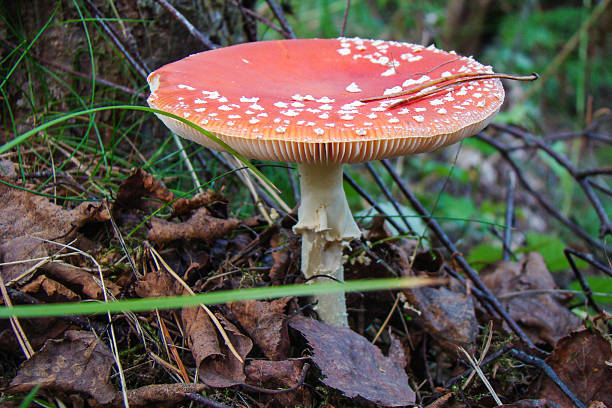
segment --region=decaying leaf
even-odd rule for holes
[[[104,342],[96,338],[92,333],[83,331],[66,331],[64,339],[56,340],[48,340],[40,351],[34,354],[32,358],[24,362],[8,387],[11,393],[27,393],[39,383],[42,389],[56,394],[60,393],[65,395],[80,394],[93,398],[100,404],[108,404],[114,400],[116,392],[110,381],[111,370],[114,360],[111,352]]]
[[[298,317],[290,320],[289,325],[300,332],[307,340],[312,349],[312,360],[319,368],[326,378],[322,380],[325,384],[342,392],[348,397],[360,397],[383,406],[403,406],[415,403],[415,395],[408,383],[408,377],[403,368],[404,363],[393,358],[385,357],[380,350],[363,337],[347,328],[336,328],[309,318]]]
[[[74,237],[77,229],[88,222],[100,222],[108,219],[108,215],[101,203],[83,203],[73,209],[65,209],[52,203],[46,198],[0,184],[0,239],[0,262],[14,262],[43,257],[50,253],[58,251],[61,247],[46,243],[40,239],[52,240],[64,244]],[[5,282],[11,281],[33,266],[38,261],[31,261],[14,265],[7,265],[0,267],[0,272]]]
[[[44,275],[39,275],[33,280],[25,285],[21,288],[22,292],[30,294],[39,294],[38,299],[42,298],[52,302],[60,302],[77,301],[81,299],[76,293],[60,283]]]
[[[115,207],[127,209],[139,209],[144,210],[147,204],[153,205],[151,200],[145,200],[145,198],[152,198],[167,204],[174,199],[174,194],[169,190],[161,182],[157,180],[150,174],[139,168],[134,168],[130,176],[121,183],[117,192],[117,197],[114,203]]]
[[[284,310],[291,298],[281,298],[269,302],[252,300],[236,302],[229,304],[230,311],[236,319],[249,335],[262,350],[265,356],[272,360],[280,360],[286,358],[289,347],[289,341],[286,317]]]
[[[202,307],[189,307],[182,310],[183,325],[188,339],[188,343],[199,369],[199,377],[201,381],[212,387],[226,387],[245,382],[244,363],[238,360],[225,344],[223,340],[219,338],[217,330],[207,314]],[[237,328],[220,315],[216,315],[226,331],[231,342],[243,360],[252,348],[252,340],[240,333]]]
[[[186,222],[175,223],[166,221],[155,217],[151,219],[152,228],[149,232],[148,238],[157,243],[163,243],[181,239],[201,239],[207,242],[210,242],[217,238],[222,237],[227,235],[239,225],[239,221],[235,219],[222,219],[210,216],[207,209],[203,207],[195,212]]]
[[[581,319],[569,311],[561,302],[565,296],[549,293],[532,293],[528,291],[544,289],[556,289],[557,287],[542,257],[539,253],[532,252],[521,262],[500,261],[488,266],[481,271],[482,280],[498,297],[510,315],[525,331],[530,338],[536,343],[542,343],[546,342],[553,345],[562,337],[566,335],[581,324]]]
[[[612,407],[612,347],[610,343],[598,330],[582,329],[572,333],[558,341],[553,351],[548,357],[546,361],[565,384],[583,403],[588,404],[595,402],[603,403],[608,407]],[[564,407],[573,405],[565,395],[547,376],[543,381],[540,393],[540,398],[547,398]]]
[[[257,386],[272,389],[286,389],[294,387],[298,384],[301,378],[304,361],[296,360],[271,361],[259,360],[253,360],[245,369],[247,379],[247,383]],[[294,391],[271,395],[267,398],[267,402],[276,406],[286,407],[293,406],[311,406],[311,394],[307,387],[301,387]]]
[[[201,207],[208,206],[214,203],[223,203],[224,205],[228,202],[222,195],[212,190],[207,190],[206,192],[197,194],[193,197],[188,199],[184,198],[180,198],[172,203],[173,214],[178,215],[185,214],[190,212]]]
[[[144,298],[147,297],[156,297],[173,296],[182,294],[184,290],[180,284],[174,278],[164,271],[156,271],[145,274],[140,281],[134,283],[134,290],[137,296]]]
[[[75,266],[60,262],[49,262],[42,267],[43,271],[58,280],[74,288],[78,287],[83,294],[92,299],[104,300],[102,288],[99,282],[99,277],[87,271]],[[120,287],[114,283],[105,279],[104,285],[107,291],[116,296],[120,293]]]

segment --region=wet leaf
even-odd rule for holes
[[[121,183],[117,192],[117,197],[114,203],[115,207],[126,209],[136,209],[145,210],[148,204],[154,207],[159,207],[159,205],[154,205],[151,200],[145,200],[145,198],[151,198],[166,203],[174,200],[174,194],[165,187],[161,182],[157,180],[150,174],[139,168],[132,169],[131,175]]]
[[[64,338],[60,340],[48,340],[40,351],[34,354],[32,358],[24,362],[20,368],[17,375],[11,382],[9,386],[10,392],[19,393],[26,393],[40,383],[42,390],[46,390],[55,394],[59,393],[68,394],[82,394],[95,399],[99,404],[108,404],[114,399],[116,392],[110,381],[111,370],[114,360],[110,350],[103,341],[99,340],[91,332],[77,331],[67,331]]]
[[[312,349],[312,360],[319,368],[326,378],[322,380],[325,384],[342,392],[349,398],[360,397],[383,406],[403,406],[415,403],[415,394],[408,384],[408,377],[403,368],[404,362],[398,361],[391,357],[385,357],[380,350],[363,337],[347,328],[339,328],[330,326],[312,319],[298,317],[290,320],[289,325],[300,332],[307,340]]]
[[[202,307],[191,307],[182,309],[182,318],[189,346],[199,368],[199,377],[202,382],[213,387],[226,387],[245,382],[244,363],[238,360],[220,337],[213,323],[208,315]],[[216,315],[226,331],[231,342],[243,360],[252,348],[252,340],[240,333],[237,328],[220,315]]]
[[[530,293],[529,290],[545,290],[556,289],[557,287],[541,255],[537,253],[529,253],[524,261],[520,262],[501,261],[490,265],[481,271],[482,280],[497,296],[510,315],[526,332],[529,337],[536,343],[542,343],[546,342],[553,345],[562,337],[566,335],[581,324],[581,319],[569,311],[562,303],[566,296],[553,293]]]
[[[238,302],[234,302],[228,305],[232,314],[249,335],[262,350],[265,356],[272,360],[280,360],[286,358],[289,347],[289,341],[287,324],[284,310],[291,298],[281,298],[269,302],[252,300]]]
[[[554,349],[546,361],[560,378],[576,396],[585,404],[590,404],[597,401],[604,403],[607,407],[612,407],[612,365],[612,347],[609,341],[597,330],[581,329],[559,340]],[[540,392],[540,398],[547,398],[562,406],[572,406],[571,402],[553,382],[547,377],[543,380]]]
[[[187,221],[176,223],[156,218],[151,219],[152,227],[147,238],[158,243],[163,243],[181,239],[201,239],[208,242],[227,235],[239,225],[239,221],[235,219],[230,219],[226,220],[210,216],[207,209],[203,207],[195,212]]]

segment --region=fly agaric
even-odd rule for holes
[[[147,102],[154,108],[183,117],[211,132],[240,154],[253,159],[298,163],[301,187],[301,199],[294,231],[302,236],[302,272],[306,278],[343,280],[342,250],[350,241],[360,236],[360,231],[351,214],[343,188],[343,163],[356,163],[430,151],[456,142],[481,130],[498,111],[504,99],[504,91],[498,76],[489,68],[472,59],[434,48],[399,42],[340,38],[269,41],[250,43],[199,53],[160,68],[148,76],[151,94]],[[324,322],[338,326],[348,326],[344,293],[316,295],[318,314]],[[203,134],[168,116],[157,115],[173,132],[213,149],[220,150],[220,146]]]

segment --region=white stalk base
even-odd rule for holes
[[[301,202],[298,211],[298,222],[293,228],[294,232],[302,235],[302,261],[301,270],[306,279],[315,276],[327,275],[309,280],[309,283],[334,281],[330,277],[338,281],[344,281],[343,271],[342,252],[344,247],[352,240],[359,237],[361,233],[353,218],[348,205],[343,187],[343,175],[342,164],[315,165],[300,163],[298,167],[300,176],[301,196]],[[330,293],[313,296],[317,303],[315,309],[323,322],[339,327],[348,327],[345,297],[344,293]]]

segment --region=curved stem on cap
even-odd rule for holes
[[[313,164],[299,163],[298,168],[300,176],[301,194],[301,202],[298,211],[298,222],[293,228],[294,232],[302,235],[302,272],[309,282],[329,282],[330,278],[339,281],[343,281],[342,249],[352,240],[359,237],[361,233],[353,218],[348,205],[343,187],[342,164]],[[316,309],[322,321],[335,326],[348,327],[347,316],[344,293],[329,293],[314,296],[317,303]]]

